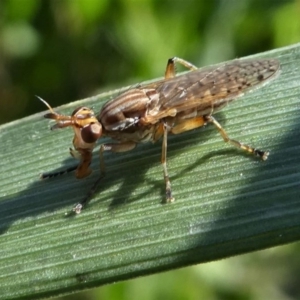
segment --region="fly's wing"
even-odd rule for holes
[[[195,108],[202,111],[208,110],[212,111],[222,107],[228,102],[241,95],[248,90],[262,85],[268,82],[278,73],[279,67],[279,61],[271,59],[263,60],[235,60],[217,67],[211,67],[200,69],[157,83],[155,87],[160,96],[159,104],[159,112],[166,111],[172,109],[176,109],[177,113]]]

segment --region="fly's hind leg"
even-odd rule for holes
[[[106,170],[104,160],[103,154],[105,151],[118,152],[125,152],[134,149],[136,145],[136,143],[132,142],[125,142],[123,143],[118,143],[102,144],[99,151],[100,167],[101,174],[92,187],[89,191],[85,198],[80,202],[74,206],[73,211],[77,214],[79,214],[84,206],[90,201],[92,197],[95,193],[100,182],[103,178],[105,175]]]
[[[165,78],[172,78],[176,76],[176,73],[175,64],[178,63],[182,65],[191,71],[199,69],[197,67],[185,60],[177,57],[172,57],[174,58],[170,58],[168,61],[165,73]]]
[[[210,116],[206,116],[204,117],[206,121],[214,124],[220,133],[224,141],[229,143],[232,145],[245,151],[259,157],[263,160],[267,160],[269,153],[268,151],[263,151],[252,147],[230,138],[222,127],[217,121],[214,117]]]

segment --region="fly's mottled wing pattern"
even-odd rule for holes
[[[270,59],[268,60],[236,60],[217,67],[211,67],[195,70],[176,77],[146,86],[147,88],[153,86],[160,95],[159,105],[161,110],[167,110],[171,108],[175,108],[179,114],[179,112],[197,108],[204,111],[215,111],[221,108],[229,102],[249,90],[262,85],[278,73],[279,61]]]

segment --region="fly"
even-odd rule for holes
[[[64,171],[42,174],[41,179],[52,177],[75,170],[76,177],[80,179],[89,175],[92,171],[90,167],[93,149],[95,148],[97,140],[105,135],[118,142],[102,144],[99,151],[101,175],[85,198],[73,208],[74,212],[80,213],[83,207],[87,204],[105,173],[105,166],[103,158],[103,151],[122,152],[134,149],[138,143],[149,142],[155,142],[162,138],[162,150],[161,159],[166,191],[166,202],[174,202],[167,166],[167,140],[168,134],[177,134],[203,126],[209,123],[214,124],[225,142],[252,154],[264,160],[268,158],[269,152],[260,150],[230,138],[222,127],[212,115],[244,93],[268,82],[279,74],[280,65],[276,59],[234,60],[219,66],[208,67],[199,69],[192,64],[182,59],[175,57],[168,60],[164,79],[148,84],[129,89],[104,105],[98,114],[88,107],[80,107],[74,110],[71,116],[57,114],[46,101],[39,98],[51,111],[43,117],[57,121],[50,129],[72,127],[74,131],[73,145],[75,149],[70,149],[70,155],[79,160],[79,164]],[[191,71],[176,77],[175,66],[176,62],[182,65]]]

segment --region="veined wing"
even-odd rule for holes
[[[149,87],[154,87],[160,95],[159,106],[159,111],[167,111],[173,108],[179,113],[180,112],[198,107],[205,111],[206,109],[215,110],[223,106],[228,102],[248,91],[265,84],[275,77],[279,72],[279,61],[272,59],[263,59],[259,60],[235,60],[220,66],[202,68],[195,71],[188,72],[182,75],[156,83],[150,84]]]

